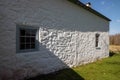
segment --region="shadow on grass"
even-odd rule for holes
[[[116,54],[115,52],[111,51],[110,50],[109,56],[111,57]]]
[[[110,51],[109,56],[111,57],[115,55],[120,54],[120,51],[115,51],[117,52],[113,51]]]
[[[27,79],[23,79],[26,80],[84,80],[84,78],[83,78],[79,75],[73,70],[69,68],[70,69],[65,69],[52,73],[44,75],[38,75],[38,76]]]

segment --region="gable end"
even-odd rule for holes
[[[85,9],[98,16],[108,21],[112,21],[111,20],[102,14],[95,10],[89,7],[88,7],[84,4],[78,0],[67,0],[78,5],[79,6],[80,6]]]

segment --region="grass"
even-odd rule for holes
[[[83,76],[85,80],[120,80],[120,54],[116,54],[111,57],[104,59],[100,61],[98,61],[94,63],[79,67],[75,68],[74,67],[75,72],[76,72],[82,76],[82,78]]]
[[[65,69],[51,74],[38,76],[33,78],[27,79],[28,80],[120,80],[120,54],[114,54],[114,55],[108,58],[100,60],[96,62],[85,65],[79,66],[75,68],[69,69]]]

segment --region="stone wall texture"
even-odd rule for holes
[[[0,0],[0,80],[20,80],[24,78],[25,77],[30,77],[35,76],[39,74],[45,74],[56,71],[60,70],[60,69],[72,67],[84,64],[95,61],[99,59],[104,58],[109,56],[109,22],[102,18],[66,0]],[[39,45],[39,49],[38,51],[22,53],[16,53],[16,38],[17,34],[16,33],[17,25],[23,25],[35,27],[39,27],[39,40],[38,38]],[[97,49],[95,46],[95,36],[96,32],[100,34],[99,39],[99,45]]]

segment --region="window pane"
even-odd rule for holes
[[[26,37],[26,43],[29,43],[30,45],[30,37]]]
[[[35,44],[31,44],[31,49],[35,49]]]
[[[20,37],[20,43],[25,43],[25,37]]]
[[[35,36],[36,34],[36,30],[31,30],[31,36]]]
[[[30,30],[28,28],[26,31],[25,29],[25,34],[26,36],[30,36],[31,34]]]
[[[20,36],[25,36],[25,30],[21,29],[20,32]]]
[[[31,37],[31,43],[35,43],[35,37]]]
[[[20,50],[24,50],[25,48],[25,44],[20,44]]]
[[[30,44],[26,44],[26,49],[30,49]]]

